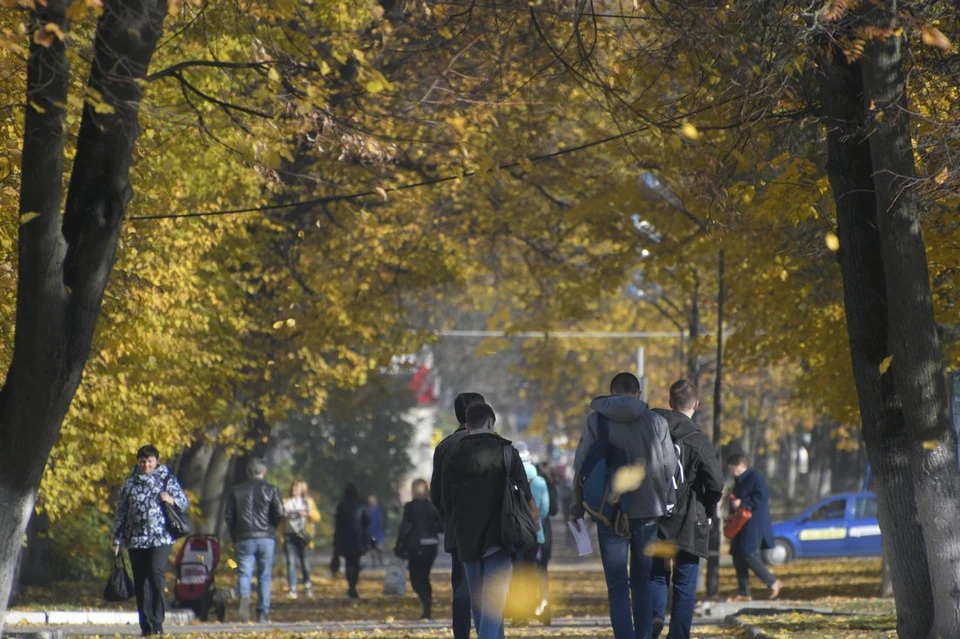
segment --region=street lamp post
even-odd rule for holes
[[[716,370],[714,388],[713,441],[717,456],[722,466],[721,427],[722,397],[723,315],[725,297],[724,276],[724,263],[725,257],[724,250],[720,249],[718,259],[718,292],[717,349]],[[719,595],[719,570],[720,564],[721,530],[719,513],[714,513],[710,534],[707,567],[707,597],[713,599]]]

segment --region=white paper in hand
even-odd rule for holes
[[[579,526],[579,531],[572,521],[568,521],[567,524],[574,538],[579,556],[591,555],[593,551],[591,539],[584,520],[581,518],[575,521]]]

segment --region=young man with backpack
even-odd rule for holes
[[[574,460],[575,484],[570,516],[574,526],[579,528],[581,519],[587,511],[598,523],[598,542],[607,585],[611,620],[615,639],[650,639],[652,635],[653,611],[649,590],[653,559],[644,554],[644,547],[656,540],[659,522],[667,513],[670,500],[670,487],[677,464],[675,450],[669,435],[666,421],[640,400],[640,381],[631,373],[620,373],[613,378],[610,388],[611,395],[594,399]],[[616,494],[612,487],[618,472],[637,477],[641,474],[630,469],[643,466],[643,477],[638,486],[629,486],[623,495]]]
[[[466,418],[467,435],[450,451],[444,463],[441,490],[444,512],[448,514],[457,543],[458,557],[463,563],[479,639],[501,639],[504,633],[503,614],[513,569],[513,557],[524,553],[536,544],[536,527],[539,516],[520,455],[510,442],[497,434],[494,429],[496,415],[488,404],[473,404],[467,409]],[[516,536],[510,539],[508,533],[520,532],[510,525],[515,522],[517,500],[524,509],[527,536],[522,547],[515,547]]]
[[[699,428],[692,418],[698,406],[698,389],[690,382],[684,379],[676,382],[670,388],[670,410],[655,409],[667,422],[679,461],[674,477],[676,488],[675,506],[670,516],[661,522],[659,534],[661,538],[676,543],[678,552],[673,560],[673,600],[670,625],[667,639],[689,639],[696,601],[696,590],[700,559],[708,556],[709,538],[711,523],[723,492],[723,473],[712,442]],[[654,639],[658,637],[664,626],[671,571],[667,560],[656,558],[654,562],[652,580],[652,595],[654,607]]]
[[[457,544],[452,525],[452,513],[445,511],[442,496],[443,470],[447,456],[467,434],[466,423],[466,411],[472,405],[485,403],[484,396],[475,392],[465,392],[457,395],[454,402],[454,410],[458,425],[457,430],[441,441],[435,450],[433,460],[433,472],[430,484],[430,501],[444,521],[444,549],[452,556],[451,583],[453,596],[452,605],[452,627],[454,639],[469,639],[471,627],[472,610],[469,591],[464,572],[463,564],[457,553]]]

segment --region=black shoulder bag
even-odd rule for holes
[[[180,508],[175,504],[171,504],[161,500],[161,506],[164,515],[166,529],[174,539],[179,539],[192,533],[192,526],[188,515]],[[163,492],[167,492],[167,488],[171,477],[169,474],[163,485]]]
[[[515,486],[511,476],[511,469],[513,461],[513,447],[506,444],[503,448],[503,456],[505,475],[505,484],[501,516],[501,536],[504,547],[513,553],[523,554],[535,547],[537,543],[537,528],[522,492]]]

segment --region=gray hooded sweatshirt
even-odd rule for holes
[[[651,410],[645,402],[634,396],[622,395],[595,398],[591,403],[592,410],[587,419],[587,424],[579,443],[574,460],[574,472],[577,479],[590,450],[598,440],[598,412],[608,418],[610,443],[615,447],[624,450],[628,464],[641,463],[646,469],[646,475],[640,487],[626,496],[627,514],[630,519],[657,519],[665,516],[669,482],[675,473],[677,463],[676,454],[666,420]],[[571,506],[571,517],[582,517],[584,513],[580,491],[579,480],[575,479],[574,502]]]

